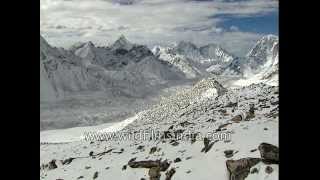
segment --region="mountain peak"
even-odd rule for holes
[[[278,46],[279,44],[278,37],[274,35],[269,35],[262,37],[253,47],[249,52],[246,57],[249,59],[249,65],[252,70],[258,70],[264,66],[268,63],[269,65],[267,66],[270,66],[274,64],[277,64],[278,60]]]
[[[42,35],[40,33],[40,46],[49,46],[48,42],[44,39]]]
[[[257,42],[256,46],[260,44],[272,44],[278,42],[279,40],[278,36],[271,34],[267,34],[269,35],[264,36]]]
[[[180,41],[177,46],[179,48],[184,48],[189,47],[187,48],[197,49],[197,46],[191,42],[189,41]]]
[[[89,41],[85,43],[85,46],[91,47],[95,47],[95,45],[90,41]]]
[[[133,44],[127,40],[125,36],[123,35],[122,35],[113,43],[112,48],[113,49],[123,49],[130,50],[133,46]]]

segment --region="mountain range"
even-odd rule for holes
[[[123,35],[110,46],[104,47],[96,47],[92,42],[78,43],[67,49],[53,47],[48,44],[44,38],[40,35],[40,61],[41,101],[48,101],[62,98],[69,94],[86,91],[115,91],[132,96],[141,96],[156,87],[174,81],[193,79],[207,76],[211,74],[224,76],[225,75],[243,77],[253,76],[257,75],[262,79],[268,79],[272,78],[277,74],[278,62],[278,37],[271,35],[265,36],[255,44],[246,57],[236,57],[218,45],[212,43],[204,46],[198,47],[192,43],[183,41],[172,47],[163,47],[157,46],[150,50],[147,46],[130,43]]]

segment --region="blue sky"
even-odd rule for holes
[[[83,41],[92,41],[96,44],[101,45],[107,45],[113,42],[122,34],[126,36],[130,41],[141,44],[145,44],[151,47],[154,45],[171,45],[182,40],[190,41],[198,45],[202,45],[210,43],[221,44],[224,48],[237,55],[244,55],[253,44],[265,34],[278,34],[278,1],[274,0],[40,0],[40,32],[48,41],[51,45],[58,46],[67,47],[76,42]]]
[[[273,34],[278,35],[278,11],[274,11],[266,14],[260,14],[254,15],[247,17],[239,17],[232,15],[219,15],[219,18],[222,18],[222,22],[217,25],[220,26],[225,29],[231,29],[231,30],[235,28],[241,31],[257,33],[266,34]]]

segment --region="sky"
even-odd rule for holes
[[[95,45],[104,46],[111,44],[122,34],[130,41],[135,43],[147,45],[151,47],[155,45],[171,46],[180,41],[190,41],[199,46],[211,43],[219,44],[232,53],[239,56],[245,55],[258,39],[265,35],[270,34],[278,35],[278,0],[40,0],[40,34],[52,45],[66,48],[77,42],[81,42],[92,41]]]

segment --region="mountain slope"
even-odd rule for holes
[[[159,46],[155,46],[152,51],[154,55],[158,57],[160,59],[168,63],[182,72],[183,72],[186,78],[191,79],[196,78],[204,74],[195,66],[193,62],[189,61],[191,60],[182,55],[174,53],[171,52],[173,52],[173,48],[168,47],[166,48]]]
[[[181,64],[178,66],[188,67],[184,64],[190,64],[192,68],[196,68],[199,74],[206,74],[210,73],[218,75],[241,75],[242,71],[240,58],[234,56],[224,49],[218,45],[212,43],[204,46],[198,47],[190,42],[181,41],[174,47],[169,49],[171,51],[165,51],[160,52],[164,59],[170,59],[165,56],[171,56],[171,60],[172,58],[184,59],[180,62],[175,62],[175,64]],[[187,68],[191,70],[191,68]]]
[[[50,84],[53,88],[55,92],[58,97],[63,97],[69,92],[75,92],[83,90],[96,90],[102,88],[101,82],[95,77],[93,73],[89,73],[86,68],[81,66],[82,63],[80,58],[65,50],[51,47],[40,35],[40,65],[40,69],[46,80],[45,83]],[[48,89],[40,89],[41,93]]]
[[[160,60],[156,58],[150,50],[145,46],[133,44],[126,40],[123,35],[110,47],[95,47],[92,42],[76,44],[69,50],[60,49],[52,47],[40,36],[40,62],[44,67],[42,73],[46,73],[50,83],[58,94],[61,94],[85,91],[96,91],[114,88],[129,92],[132,90],[131,94],[136,93],[146,88],[167,83],[169,81],[183,78],[182,72],[174,71]]]
[[[63,144],[44,144],[40,146],[40,176],[46,179],[76,179],[80,177],[87,179],[95,178],[100,179],[112,179],[116,176],[119,180],[148,178],[152,173],[151,167],[158,162],[161,167],[160,179],[165,179],[168,173],[174,171],[172,179],[217,179],[226,180],[230,177],[226,163],[230,160],[239,160],[243,158],[257,158],[258,162],[248,167],[244,164],[248,170],[248,179],[261,179],[274,180],[278,179],[278,163],[266,164],[261,161],[260,147],[264,142],[278,146],[278,88],[262,84],[258,84],[236,89],[225,89],[213,78],[203,80],[190,89],[165,99],[158,104],[134,117],[126,120],[122,123],[112,125],[104,129],[100,129],[99,133],[108,132],[110,136],[103,136],[95,131],[86,135],[87,141],[78,137],[80,141]],[[107,141],[97,141],[98,137],[110,137]],[[274,171],[266,173],[266,167]],[[207,92],[213,92],[210,96]]]
[[[253,47],[249,52],[246,57],[244,69],[245,73],[244,74],[244,78],[235,83],[241,86],[245,85],[249,85],[249,84],[262,82],[267,83],[274,86],[278,85],[278,81],[279,51],[279,41],[277,36],[272,35],[268,35],[261,38]]]

